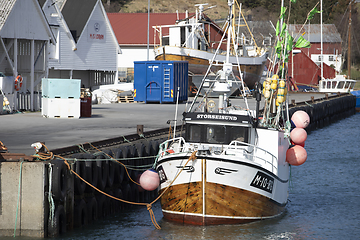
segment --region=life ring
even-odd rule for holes
[[[19,75],[18,75],[15,80],[15,85],[14,83],[15,86],[15,90],[18,91],[19,91],[22,86],[22,82],[23,80],[21,76]]]

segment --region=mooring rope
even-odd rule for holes
[[[54,218],[55,206],[54,201],[52,195],[52,175],[53,171],[52,169],[52,165],[53,164],[49,163],[49,188],[48,197],[50,212],[50,221],[52,228],[54,225]]]
[[[66,165],[71,173],[72,173],[76,176],[82,181],[100,193],[115,200],[116,200],[129,204],[146,206],[153,224],[157,229],[161,229],[157,222],[154,214],[152,209],[152,205],[157,201],[165,194],[175,181],[186,166],[189,162],[196,159],[196,155],[197,151],[192,152],[184,166],[182,167],[175,177],[160,195],[154,200],[150,203],[143,203],[133,202],[118,198],[108,194],[97,188],[88,182],[84,179],[72,169],[67,159],[58,155],[54,155],[53,153],[49,152],[47,147],[42,143],[42,144],[48,152],[46,153],[40,152],[33,156],[39,158],[42,160],[51,160],[55,158],[59,158],[63,160]],[[114,160],[118,162],[124,166],[128,176],[130,180],[137,184],[137,185],[141,185],[131,179],[126,167],[123,163],[114,159]],[[100,150],[90,144],[94,149]],[[105,154],[111,158],[113,158],[111,156],[105,153]]]

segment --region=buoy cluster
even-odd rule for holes
[[[94,187],[114,197],[131,202],[136,202],[149,203],[158,196],[157,189],[160,183],[158,173],[151,168],[154,163],[159,147],[161,140],[155,140],[151,141],[143,141],[137,144],[126,144],[113,148],[101,151],[93,151],[86,153],[76,153],[71,155],[67,161],[78,175],[92,185],[90,186],[69,171],[68,166],[61,160],[52,160],[51,191],[54,202],[54,206],[50,206],[48,211],[54,211],[54,217],[48,219],[48,236],[51,237],[57,236],[66,231],[66,228],[80,227],[111,214],[117,213],[123,209],[132,206],[109,197],[95,190]],[[127,174],[124,166],[113,159],[115,159],[124,164],[129,174]],[[141,185],[132,182],[134,181]]]
[[[279,80],[279,76],[275,74],[270,78],[267,78],[263,83],[263,94],[266,99],[269,100],[276,94],[276,101],[275,99],[276,106],[278,106],[282,103],[285,102],[287,93],[286,82],[283,80]]]
[[[310,118],[308,114],[304,111],[300,110],[295,112],[294,113],[291,118],[291,130],[290,134],[291,144],[289,149],[287,150],[286,155],[286,161],[290,164],[296,166],[298,166],[302,164],[306,161],[307,157],[307,153],[304,147],[305,146],[305,142],[307,138],[307,133],[305,129],[309,124],[310,122]]]

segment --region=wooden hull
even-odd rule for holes
[[[236,224],[247,223],[263,219],[272,218],[278,216],[283,212],[285,205],[281,205],[262,195],[248,191],[220,184],[212,183],[206,183],[205,192],[205,202],[203,199],[202,182],[196,182],[194,183],[184,184],[173,186],[161,197],[161,204],[163,211],[164,218],[168,220],[185,224],[200,225]],[[202,205],[204,201],[205,206]]]
[[[213,54],[208,52],[198,50],[184,49],[180,50],[175,48],[168,47],[167,50],[161,50],[157,49],[156,52],[155,60],[178,61],[188,61],[189,67],[189,73],[192,75],[205,75],[211,61]],[[266,55],[259,57],[239,57],[239,62],[241,71],[243,74],[244,81],[249,88],[254,88],[255,83],[259,81],[262,75],[266,59]],[[219,55],[217,59],[214,60],[214,64],[210,70],[215,73],[222,68],[222,64],[225,60],[225,55]],[[231,57],[231,61],[234,66],[233,71],[234,71],[235,76],[239,76],[239,73],[237,67],[234,67],[237,65],[237,61],[235,57]],[[176,50],[180,51],[178,54]],[[171,51],[175,53],[169,52]]]

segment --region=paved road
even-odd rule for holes
[[[92,142],[136,133],[136,129],[137,125],[144,125],[144,132],[148,131],[168,127],[167,120],[175,118],[175,104],[160,104],[130,103],[118,103],[116,104],[110,104],[92,105],[92,118],[69,119],[47,118],[42,117],[40,112],[21,113],[13,114],[0,115],[0,141],[2,141],[11,153],[24,153],[29,155],[35,153],[30,145],[37,141],[45,142],[46,146],[50,149],[60,148],[88,142]],[[289,98],[290,102],[293,98],[296,102],[310,101],[312,95],[316,98],[323,98],[325,94],[315,93],[306,93],[298,94],[292,93]],[[182,113],[185,109],[187,103],[180,103],[178,109],[178,119],[182,119]],[[232,99],[232,105],[238,105],[244,101],[240,99]],[[254,99],[249,98],[249,107],[254,109],[255,105]]]

